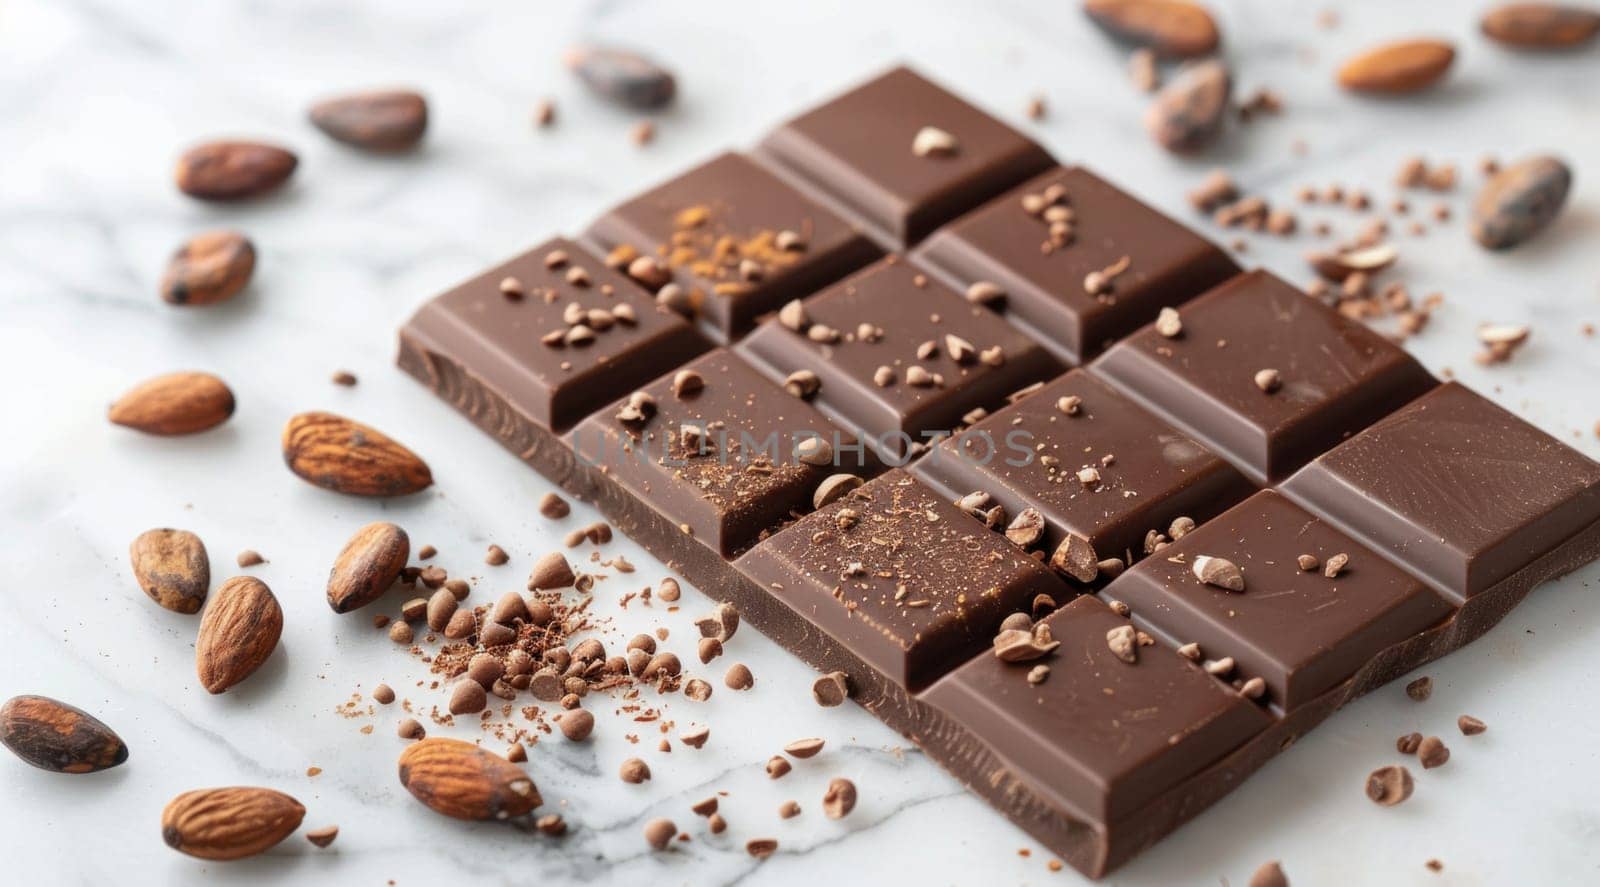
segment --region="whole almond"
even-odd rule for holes
[[[128,748],[117,734],[101,721],[74,706],[43,696],[23,695],[12,698],[0,707],[0,742],[20,758],[33,766],[60,773],[81,774],[107,769],[121,764],[128,759]]]
[[[200,234],[184,243],[169,261],[161,283],[161,296],[166,302],[176,305],[209,305],[227,300],[242,290],[252,277],[256,261],[256,253],[253,243],[241,233],[227,230],[217,230]]]
[[[191,791],[179,795],[168,804],[162,813],[162,835],[166,845],[191,856],[212,860],[234,860],[258,854],[281,842],[300,826],[306,810],[294,797],[271,789],[255,787],[227,787]]]
[[[1559,213],[1565,203],[1572,181],[1571,170],[1561,161],[1551,156],[1535,156],[1503,168],[1486,184],[1475,200],[1472,211],[1470,227],[1473,237],[1482,245],[1490,249],[1507,249],[1522,243],[1547,227]]]
[[[1338,83],[1349,91],[1374,94],[1402,94],[1416,92],[1429,87],[1441,80],[1453,63],[1455,51],[1451,44],[1438,40],[1420,39],[1385,44],[1357,55],[1346,62],[1338,71]]]
[[[1552,3],[1510,3],[1492,9],[1481,19],[1481,29],[1485,35],[1502,44],[1520,49],[1565,49],[1578,46],[1592,39],[1600,30],[1600,11]]]
[[[327,600],[335,613],[346,613],[371,603],[383,595],[397,580],[406,566],[410,551],[408,534],[394,523],[376,522],[364,526],[354,534],[338,555],[330,571],[327,588]]]
[[[642,110],[658,109],[671,103],[675,95],[676,85],[674,76],[664,68],[642,55],[616,47],[584,46],[569,50],[565,55],[564,62],[590,89],[606,99],[631,108]]]
[[[337,141],[364,150],[383,153],[406,151],[416,146],[424,135],[428,122],[428,106],[423,96],[411,90],[374,90],[339,96],[319,101],[310,108],[309,118],[316,127]]]
[[[175,173],[175,180],[179,189],[190,196],[205,200],[228,201],[252,198],[274,190],[286,182],[299,163],[296,155],[278,146],[248,141],[215,141],[192,147],[180,157]]]
[[[522,770],[508,761],[471,743],[447,738],[429,738],[406,747],[399,760],[399,781],[416,798],[434,811],[457,819],[472,820],[505,819],[527,813],[541,804],[542,800],[531,778]]]
[[[1135,46],[1148,48],[1167,58],[1190,58],[1209,54],[1216,49],[1220,41],[1218,28],[1209,13],[1197,4],[1180,0],[1085,0],[1084,10],[1090,20],[1115,40]]]
[[[1228,114],[1232,83],[1230,71],[1222,61],[1213,59],[1190,65],[1161,90],[1145,114],[1145,126],[1157,142],[1170,151],[1184,153],[1198,151],[1212,142],[1221,132]]]
[[[197,672],[203,686],[212,694],[220,694],[245,679],[263,664],[277,646],[283,628],[283,615],[280,605],[266,584],[254,577],[233,577],[223,583],[205,610],[200,624],[196,653]]]
[[[413,452],[375,429],[349,419],[325,412],[308,412],[292,417],[284,429],[282,443],[285,462],[296,475],[319,487],[351,495],[379,497],[408,495],[432,485],[431,471],[425,462]]]
[[[141,533],[130,545],[130,558],[135,579],[148,596],[162,607],[178,613],[191,614],[199,611],[209,591],[210,577],[208,554],[201,539],[192,532],[167,528],[157,528]]]
[[[234,395],[227,385],[216,376],[199,372],[177,372],[149,379],[125,393],[110,406],[108,416],[111,422],[151,434],[165,436],[185,435],[210,429],[227,420],[236,409]]]

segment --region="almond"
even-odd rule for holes
[[[216,376],[199,372],[177,372],[149,379],[127,392],[111,405],[107,415],[111,422],[151,434],[166,436],[186,435],[210,429],[227,420],[235,410],[234,395],[226,384]]]
[[[56,772],[78,774],[93,772],[116,766],[128,759],[128,749],[118,735],[102,722],[74,706],[44,696],[24,695],[12,698],[0,707],[0,742],[20,758],[33,766]]]
[[[1482,33],[1499,43],[1519,49],[1563,49],[1575,47],[1588,41],[1600,32],[1600,12],[1577,7],[1550,3],[1512,3],[1497,7],[1486,13],[1481,22]]]
[[[162,813],[162,834],[166,845],[191,856],[212,860],[234,860],[258,854],[279,843],[300,826],[306,810],[294,797],[271,789],[255,787],[227,787],[189,791],[179,795],[168,804]]]
[[[1206,55],[1214,51],[1220,43],[1219,30],[1209,13],[1197,4],[1180,0],[1087,0],[1084,5],[1085,12],[1092,22],[1114,39],[1127,44],[1148,48],[1167,58],[1189,58]]]
[[[542,800],[531,778],[522,770],[508,761],[471,743],[447,738],[429,738],[407,747],[399,759],[399,781],[421,802],[438,813],[463,820],[505,819],[527,813],[541,804]]]
[[[416,146],[424,135],[428,122],[428,108],[425,98],[412,90],[379,90],[361,92],[327,99],[314,104],[309,111],[309,119],[318,129],[339,142],[364,150],[383,153],[406,151]]]
[[[208,555],[201,538],[189,531],[158,527],[140,534],[130,545],[130,557],[135,579],[148,596],[162,607],[178,613],[191,614],[199,611],[209,591],[210,575]]]
[[[346,613],[371,603],[381,597],[399,577],[405,566],[410,552],[408,534],[394,523],[375,522],[362,527],[344,546],[330,571],[327,588],[328,603],[336,613]]]
[[[283,615],[280,605],[266,584],[252,577],[235,577],[223,583],[205,610],[199,629],[196,654],[197,673],[203,686],[212,694],[219,694],[242,681],[263,664],[277,646],[283,628]]]
[[[1356,248],[1333,253],[1312,253],[1307,256],[1307,261],[1322,279],[1340,283],[1357,272],[1369,275],[1375,274],[1393,265],[1398,258],[1398,251],[1392,244],[1381,243],[1370,246]]]
[[[236,231],[218,230],[203,233],[190,239],[170,259],[161,283],[161,296],[166,302],[176,305],[207,305],[225,301],[240,292],[250,282],[256,263],[256,253],[253,242]]]
[[[1486,184],[1475,200],[1472,211],[1470,229],[1474,238],[1486,248],[1498,250],[1516,246],[1540,232],[1554,220],[1564,205],[1572,182],[1571,170],[1561,161],[1551,156],[1535,156],[1502,169]]]
[[[1431,86],[1443,78],[1454,61],[1455,51],[1452,45],[1444,41],[1421,39],[1386,44],[1364,52],[1348,60],[1338,71],[1338,82],[1345,89],[1356,92],[1378,94],[1400,94],[1416,92]]]
[[[261,195],[276,189],[287,181],[294,171],[298,162],[296,155],[280,147],[262,143],[243,141],[217,141],[194,146],[180,157],[175,173],[176,186],[186,194],[201,199],[219,201],[241,200]]]
[[[285,462],[296,475],[319,487],[346,494],[375,497],[408,495],[432,485],[431,470],[420,457],[387,436],[363,424],[330,413],[310,412],[291,417],[284,430],[282,445]]]
[[[1170,151],[1184,154],[1197,151],[1214,141],[1221,132],[1229,111],[1232,82],[1229,68],[1219,60],[1209,60],[1191,65],[1179,73],[1157,96],[1145,115],[1146,128],[1157,142]]]

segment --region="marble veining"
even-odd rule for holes
[[[714,153],[751,144],[773,123],[895,61],[908,61],[1151,203],[1224,243],[1232,238],[1195,215],[1182,198],[1212,164],[1225,163],[1247,191],[1286,203],[1300,184],[1363,186],[1385,205],[1395,167],[1412,152],[1460,164],[1465,185],[1451,195],[1411,197],[1428,237],[1399,233],[1402,278],[1418,293],[1445,292],[1445,306],[1409,348],[1435,373],[1445,370],[1594,457],[1600,342],[1579,332],[1600,317],[1594,238],[1600,231],[1600,177],[1584,164],[1600,154],[1600,48],[1541,58],[1507,53],[1476,36],[1477,1],[1342,3],[1338,28],[1317,29],[1318,4],[1213,0],[1241,91],[1267,84],[1286,98],[1287,112],[1236,127],[1206,156],[1176,161],[1145,137],[1125,58],[1068,4],[1010,0],[501,4],[385,0],[180,3],[174,0],[12,0],[0,6],[0,375],[6,380],[0,497],[2,692],[58,695],[103,717],[132,747],[128,765],[90,777],[60,778],[0,756],[0,854],[12,884],[387,883],[1077,883],[1076,874],[1046,870],[1049,855],[859,708],[815,708],[809,669],[749,629],[705,673],[717,690],[707,703],[666,700],[669,718],[711,725],[707,747],[656,753],[654,735],[600,703],[593,743],[539,742],[528,765],[548,803],[573,825],[566,839],[440,819],[409,799],[395,777],[397,706],[349,719],[335,708],[383,680],[419,705],[443,704],[424,673],[361,614],[336,618],[322,600],[327,565],[356,526],[380,518],[397,521],[486,597],[519,585],[533,559],[595,513],[583,506],[552,526],[532,506],[550,485],[392,366],[397,326],[423,300],[552,234],[580,230],[597,211]],[[1600,677],[1592,651],[1600,609],[1593,566],[1539,591],[1485,639],[1429,668],[1437,691],[1422,705],[1390,686],[1334,717],[1223,802],[1112,876],[1112,884],[1243,883],[1261,860],[1280,858],[1295,884],[1567,883],[1600,866],[1593,744],[1600,711],[1571,696]],[[249,572],[271,585],[287,611],[284,644],[262,671],[221,698],[205,695],[193,675],[194,620],[154,608],[132,582],[125,548],[139,531],[164,524],[196,530],[207,543],[219,583],[242,548],[259,549],[270,562]],[[392,434],[428,458],[439,482],[429,493],[389,503],[343,499],[299,483],[281,465],[277,438],[287,416],[309,408],[347,413]],[[305,802],[308,827],[339,823],[339,842],[322,852],[297,835],[264,856],[233,864],[202,864],[161,845],[157,818],[169,797],[196,786],[270,784]],[[1477,158],[1555,149],[1576,166],[1572,204],[1554,229],[1515,252],[1489,255],[1469,242],[1463,222]],[[558,64],[561,48],[585,38],[643,46],[681,74],[681,102],[658,118],[658,141],[641,150],[627,138],[636,117],[588,100]],[[329,142],[303,120],[308,103],[332,91],[397,82],[428,93],[434,117],[426,146],[413,156],[370,159]],[[244,206],[198,205],[170,186],[172,162],[185,145],[222,134],[273,138],[297,150],[303,164],[285,192]],[[236,389],[240,411],[220,430],[188,439],[152,440],[107,425],[104,406],[136,380],[182,367],[216,371]],[[258,276],[243,296],[208,310],[172,310],[155,295],[165,258],[185,236],[218,225],[244,229],[261,249]],[[1369,42],[1424,32],[1457,40],[1461,58],[1444,88],[1410,101],[1358,101],[1332,86],[1337,61]],[[628,539],[606,547],[640,567],[599,585],[609,647],[660,623],[681,655],[708,600],[687,588],[679,612],[612,603],[666,573]],[[1401,808],[1378,809],[1361,795],[1365,773],[1394,759],[1393,737],[1415,729],[1443,736],[1454,754]],[[1305,284],[1311,237],[1252,236],[1240,259]],[[1535,337],[1506,367],[1474,366],[1473,328],[1485,321],[1532,324]],[[793,738],[824,736],[828,749],[776,782],[761,764]],[[849,819],[827,821],[819,803],[829,777],[854,779],[862,799]],[[694,837],[665,854],[646,851],[639,826],[664,814]],[[687,805],[719,789],[730,830],[713,838]],[[622,758],[647,758],[655,779],[633,787],[615,777]],[[732,661],[750,665],[757,685],[740,695],[719,682]],[[535,131],[529,112],[543,96],[558,102],[558,124]],[[742,847],[752,837],[777,837],[780,853],[758,863]],[[1452,725],[1463,711],[1487,721],[1489,733],[1465,740]],[[1352,233],[1359,216],[1308,209],[1301,227],[1321,217]],[[1045,121],[1023,120],[1024,103],[1041,93],[1051,109]],[[505,568],[481,563],[491,540],[513,555]],[[361,377],[353,390],[327,382],[337,368]],[[780,821],[776,807],[792,797],[803,815]],[[1431,222],[1435,202],[1452,207],[1450,223]]]

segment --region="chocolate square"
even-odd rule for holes
[[[1159,644],[1137,648],[1137,662],[1124,662],[1109,648],[1108,633],[1129,625],[1094,597],[1080,597],[1043,620],[1060,647],[1047,659],[1009,664],[988,653],[977,657],[931,687],[922,698],[961,724],[1009,765],[1008,769],[1036,795],[1055,804],[1064,814],[1102,827],[1138,813],[1142,807],[1218,760],[1266,728],[1269,718],[1170,649]],[[1026,675],[1041,663],[1050,669],[1041,683],[1030,683]]]
[[[1175,430],[1085,370],[1073,370],[937,447],[912,467],[915,474],[955,499],[976,492],[986,494],[1005,511],[998,533],[1027,508],[1037,509],[1046,525],[1039,549],[1051,553],[1070,532],[1088,541],[1099,559],[1118,558],[1128,565],[1145,556],[1147,539],[1167,538],[1179,517],[1202,523],[1248,496],[1256,488],[1227,462],[1184,433]],[[1093,469],[1090,481],[1079,477],[1082,469]]]
[[[1440,386],[1312,462],[1284,484],[1283,491],[1418,574],[1458,603],[1483,592],[1600,520],[1600,465],[1460,384],[1452,382]]]
[[[1194,232],[1082,168],[1056,168],[1021,185],[933,235],[913,257],[962,293],[977,285],[996,288],[1004,294],[1003,308],[1008,318],[1074,365],[1088,361],[1111,343],[1156,317],[1159,308],[1181,304],[1239,272],[1236,264],[1218,248]],[[1097,273],[1110,279],[1095,287],[1089,277]],[[1126,267],[1115,275],[1103,274],[1126,260]]]
[[[738,346],[738,352],[778,381],[797,371],[813,371],[822,384],[810,400],[824,413],[869,442],[886,459],[901,461],[959,425],[974,411],[1000,407],[1008,395],[1059,370],[1057,361],[1028,337],[900,259],[891,256],[806,301],[800,315],[770,320]]]
[[[940,225],[1055,163],[1046,151],[1025,136],[906,67],[898,67],[782,125],[759,145],[756,156],[780,169],[855,220],[891,250],[905,249]],[[930,127],[954,137],[954,150],[919,154],[912,148],[920,132]]]
[[[757,317],[796,297],[807,295],[875,259],[881,252],[855,227],[739,153],[725,153],[612,209],[594,222],[585,235],[620,266],[636,255],[653,256],[666,265],[702,320],[702,328],[720,344],[735,340],[753,326]]]
[[[934,492],[900,470],[891,470],[755,546],[735,566],[783,603],[900,686],[914,692],[991,645],[1002,620],[1009,614],[1028,610],[1038,594],[1060,602],[1071,594],[1048,570],[1002,538],[987,532]]]
[[[496,408],[488,401],[495,398],[532,419],[544,431],[563,432],[599,404],[616,398],[709,348],[710,344],[678,316],[657,306],[649,294],[629,279],[612,271],[574,242],[558,238],[546,242],[471,279],[423,305],[401,330],[402,361],[412,373],[441,387],[440,393],[477,417]]]
[[[1110,349],[1092,369],[1165,419],[1186,430],[1235,463],[1258,483],[1278,481],[1342,440],[1432,388],[1437,382],[1406,352],[1363,324],[1345,317],[1264,270],[1245,273],[1179,309],[1182,332],[1168,338],[1152,324]],[[1276,372],[1276,384],[1264,387],[1256,378],[1264,369]]]
[[[800,513],[809,512],[816,486],[833,473],[870,474],[880,467],[851,434],[839,429],[808,404],[786,394],[734,355],[719,348],[639,389],[649,406],[641,405],[632,395],[589,416],[572,431],[570,441],[579,463],[610,478],[679,524],[681,530],[725,557],[733,556]],[[799,442],[816,436],[824,440],[834,455],[821,465],[801,460],[795,451]],[[699,378],[700,386],[685,385],[680,377],[685,371]]]
[[[1265,490],[1167,546],[1158,557],[1149,557],[1103,590],[1103,597],[1128,604],[1135,621],[1177,645],[1197,642],[1206,661],[1231,657],[1238,666],[1222,678],[1238,684],[1257,676],[1266,682],[1266,700],[1288,713],[1340,684],[1386,647],[1405,640],[1450,616],[1454,609],[1423,583],[1275,491]],[[1203,582],[1194,571],[1199,557],[1221,558],[1237,566],[1243,577],[1242,592]],[[1329,566],[1340,555],[1343,564],[1331,578]],[[1302,554],[1316,560],[1301,566]]]

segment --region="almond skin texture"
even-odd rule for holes
[[[208,555],[201,538],[189,531],[157,527],[141,534],[130,544],[130,558],[135,578],[147,595],[162,607],[177,613],[193,614],[199,611],[209,592],[210,572]]]
[[[210,860],[233,860],[256,855],[279,843],[298,828],[305,816],[305,808],[293,797],[271,789],[252,787],[228,787],[190,791],[177,796],[165,808],[162,815],[162,836],[167,845],[187,855]]]
[[[1579,46],[1593,39],[1600,30],[1600,12],[1577,7],[1550,3],[1512,3],[1497,7],[1486,13],[1481,22],[1482,33],[1503,45],[1519,49],[1538,50],[1561,50]]]
[[[234,577],[223,583],[206,608],[201,620],[196,651],[197,672],[203,686],[212,694],[220,694],[245,679],[264,663],[279,643],[283,625],[283,615],[280,605],[266,584],[252,577]]]
[[[1410,40],[1383,45],[1351,58],[1339,70],[1338,81],[1341,86],[1353,92],[1391,95],[1412,93],[1428,88],[1442,79],[1453,63],[1455,51],[1451,44],[1435,40]]]
[[[336,613],[346,613],[371,603],[383,595],[399,577],[405,566],[410,553],[409,538],[403,529],[392,523],[376,522],[359,529],[339,554],[330,572],[327,590],[328,603]]]
[[[1182,0],[1085,0],[1084,11],[1093,23],[1115,40],[1138,47],[1146,47],[1167,58],[1191,58],[1206,55],[1214,51],[1220,43],[1220,35],[1214,20],[1202,6]]]
[[[1571,187],[1572,173],[1565,163],[1551,156],[1535,156],[1503,168],[1484,186],[1474,201],[1470,225],[1472,236],[1484,247],[1494,250],[1509,249],[1529,239],[1547,227],[1561,211]]]
[[[82,774],[107,769],[121,764],[128,759],[128,749],[118,735],[102,722],[74,706],[44,696],[24,695],[13,698],[0,707],[0,742],[20,758],[33,766],[59,773]]]
[[[235,410],[235,396],[222,380],[213,375],[197,372],[179,372],[151,378],[124,394],[109,407],[108,417],[113,423],[158,436],[179,436],[208,430],[227,420]]]
[[[290,419],[283,432],[283,454],[286,463],[295,474],[317,486],[344,494],[373,497],[401,496],[417,492],[433,484],[430,470],[420,457],[382,433],[350,419],[324,412],[311,412],[298,415]]]
[[[1229,113],[1232,82],[1229,70],[1220,60],[1209,60],[1190,65],[1176,76],[1157,96],[1146,112],[1145,124],[1152,137],[1167,150],[1177,153],[1191,153],[1201,150],[1217,138]]]
[[[463,820],[501,820],[528,813],[543,802],[531,778],[516,765],[471,743],[447,738],[429,738],[407,747],[399,759],[399,781],[422,803],[440,814]]]
[[[285,183],[296,169],[298,162],[296,155],[278,146],[248,141],[216,141],[194,146],[180,157],[175,172],[175,181],[179,189],[190,196],[203,200],[228,201],[248,199],[273,191]]]
[[[256,251],[252,242],[241,233],[227,230],[204,232],[190,239],[170,259],[161,283],[161,295],[164,301],[176,305],[208,305],[231,299],[250,282],[256,263]]]
[[[426,101],[419,93],[406,90],[378,90],[333,97],[313,104],[308,117],[316,127],[335,140],[358,149],[381,153],[401,152],[413,148],[420,142],[427,128],[428,112]]]

